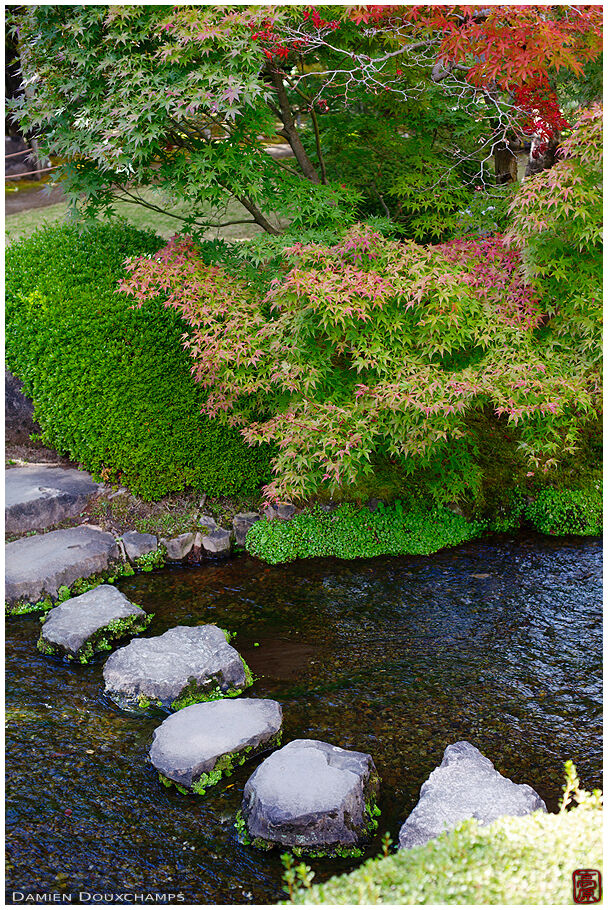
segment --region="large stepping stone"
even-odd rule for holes
[[[107,571],[119,559],[120,553],[117,542],[111,534],[89,526],[81,526],[74,528],[58,530],[21,539],[5,545],[5,597],[9,605],[9,612],[19,612],[20,603],[32,604],[41,601],[46,595],[56,599],[61,586],[70,586],[79,579]]]
[[[10,534],[23,534],[32,530],[41,530],[57,524],[80,513],[90,498],[99,488],[88,473],[75,469],[67,469],[59,467],[31,465],[31,466],[8,468],[5,473],[5,533]]]
[[[346,750],[323,742],[311,740],[295,740],[274,753],[261,764],[246,783],[241,810],[237,818],[237,830],[242,841],[266,849],[276,846],[294,847],[313,855],[360,855],[359,844],[366,840],[377,826],[376,816],[379,812],[376,807],[379,779],[371,755]]]
[[[146,628],[153,617],[132,602],[112,585],[100,585],[94,589],[64,602],[50,611],[44,619],[38,649],[47,654],[61,654],[85,664],[96,653],[111,649],[111,642],[126,636],[136,634]]]
[[[502,816],[523,816],[538,810],[546,811],[545,803],[531,787],[525,784],[518,785],[496,771],[491,761],[469,742],[462,741],[446,747],[441,765],[433,771],[421,789],[419,802],[401,828],[399,838],[400,848],[410,848],[417,845],[421,845],[445,832],[453,829],[466,819],[475,818],[480,825],[488,825]]]
[[[205,789],[231,773],[234,768],[261,752],[280,744],[282,719],[282,709],[278,702],[267,699],[240,698],[215,701],[191,705],[170,716],[155,731],[149,755],[151,762],[161,775],[161,780],[168,785],[172,782],[185,791],[189,789],[203,796]]]
[[[251,673],[239,654],[226,640],[226,633],[214,624],[194,627],[178,626],[154,638],[136,639],[110,656],[105,665],[103,673],[107,695],[120,707],[132,711],[143,710],[151,705],[177,710],[191,703],[237,695],[252,683]]]

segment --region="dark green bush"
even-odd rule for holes
[[[6,354],[9,369],[24,381],[25,392],[33,398],[44,442],[80,462],[97,475],[105,468],[107,477],[120,476],[120,481],[148,500],[191,486],[215,496],[251,492],[268,478],[268,451],[248,448],[237,433],[199,414],[205,393],[190,375],[191,362],[180,341],[185,328],[177,313],[165,309],[159,301],[149,301],[142,310],[131,309],[131,300],[116,292],[125,257],[153,253],[165,242],[151,232],[142,232],[128,225],[99,225],[82,234],[75,226],[51,226],[6,249]]]
[[[288,522],[263,520],[255,523],[247,533],[246,548],[249,553],[271,564],[287,562],[300,558],[332,556],[348,559],[386,555],[416,554],[426,555],[480,536],[485,526],[480,522],[470,522],[446,508],[439,507],[431,509],[416,507],[405,510],[398,500],[390,507],[379,506],[375,512],[345,504],[330,513],[317,506],[309,512],[300,513]]]
[[[600,535],[602,531],[602,499],[601,484],[599,480],[585,489],[576,490],[547,488],[542,490],[533,502],[527,505],[524,514],[527,519],[532,522],[536,529],[546,534],[557,535],[573,534],[578,535]]]

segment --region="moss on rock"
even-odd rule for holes
[[[113,620],[105,626],[97,630],[81,647],[75,654],[66,653],[62,647],[55,645],[44,638],[42,632],[36,646],[40,652],[47,655],[64,656],[69,660],[74,660],[86,665],[95,654],[110,650],[114,642],[128,635],[136,635],[144,631],[152,621],[154,614],[143,615],[137,614]],[[137,603],[132,605],[138,607]],[[48,617],[44,616],[43,621]]]
[[[221,756],[211,771],[203,774],[193,783],[192,789],[195,794],[203,796],[207,788],[219,782],[222,778],[230,776],[236,768],[258,755],[280,746],[282,739],[282,730],[258,746],[247,746],[241,750]]]

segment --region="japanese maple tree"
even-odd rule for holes
[[[19,7],[12,23],[22,47],[27,92],[11,106],[23,128],[38,133],[44,150],[66,160],[59,174],[74,206],[89,215],[111,209],[115,198],[170,212],[184,229],[194,230],[235,220],[225,212],[230,199],[241,203],[244,221],[252,221],[271,233],[314,225],[338,226],[352,221],[361,196],[328,169],[324,157],[324,118],[385,97],[422,104],[433,85],[441,90],[447,112],[456,106],[469,117],[475,149],[450,128],[443,142],[448,151],[445,170],[465,178],[493,161],[500,180],[509,172],[512,140],[522,136],[552,136],[565,124],[554,96],[553,81],[557,72],[577,73],[601,51],[599,6],[368,6],[364,7],[66,6]],[[412,201],[442,186],[442,172],[429,182],[436,163],[418,180],[415,173],[394,184],[395,206],[384,205],[391,218],[399,201],[412,213]],[[278,133],[292,147],[293,159],[273,161],[260,138]],[[462,203],[457,179],[446,212]],[[424,142],[408,151],[420,163],[428,153]],[[424,124],[418,123],[413,138],[423,136]],[[155,198],[141,194],[141,187],[154,191]]]
[[[599,374],[599,236],[600,112],[595,110],[583,116],[566,149],[566,158],[552,170],[525,183],[515,205],[515,222],[509,238],[463,239],[433,247],[389,240],[365,226],[355,227],[336,245],[298,244],[284,251],[287,273],[273,281],[265,301],[241,276],[207,264],[192,240],[176,240],[155,256],[129,263],[130,276],[122,285],[141,304],[160,293],[191,327],[183,339],[193,357],[193,375],[209,389],[206,412],[239,427],[249,443],[273,442],[279,451],[274,461],[276,478],[265,491],[270,498],[304,498],[326,486],[330,490],[353,484],[372,471],[378,457],[391,458],[405,472],[423,470],[436,479],[434,494],[443,500],[476,491],[481,483],[474,416],[491,413],[517,436],[531,473],[552,471],[566,454],[575,452],[583,429],[598,416],[601,405]],[[585,283],[555,297],[568,253],[582,257]],[[569,241],[567,223],[576,199],[577,223]]]

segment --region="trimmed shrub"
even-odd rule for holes
[[[467,820],[457,829],[422,846],[400,851],[396,855],[370,860],[352,873],[335,877],[325,883],[297,892],[293,902],[299,904],[363,904],[418,905],[487,904],[491,905],[534,904],[564,905],[573,903],[572,874],[576,868],[602,869],[602,811],[580,807],[558,815],[537,813],[524,817],[503,817],[489,827],[479,827],[475,820]]]
[[[74,226],[50,226],[9,247],[6,254],[6,352],[8,368],[24,382],[24,392],[33,399],[43,442],[87,466],[96,476],[117,477],[144,499],[155,499],[190,486],[216,496],[252,492],[269,478],[268,448],[248,449],[237,432],[201,415],[207,392],[191,377],[191,360],[181,345],[185,326],[178,315],[153,299],[142,310],[132,309],[130,300],[116,291],[126,257],[155,253],[165,242],[151,232],[143,232],[125,224],[99,225],[83,233]]]
[[[252,555],[272,564],[287,562],[300,558],[331,556],[348,559],[407,554],[426,555],[477,537],[484,531],[484,523],[471,522],[445,508],[426,509],[418,506],[405,511],[398,500],[389,509],[380,505],[375,513],[346,503],[329,513],[317,506],[309,512],[298,514],[288,522],[263,520],[255,523],[247,533],[246,549]]]

